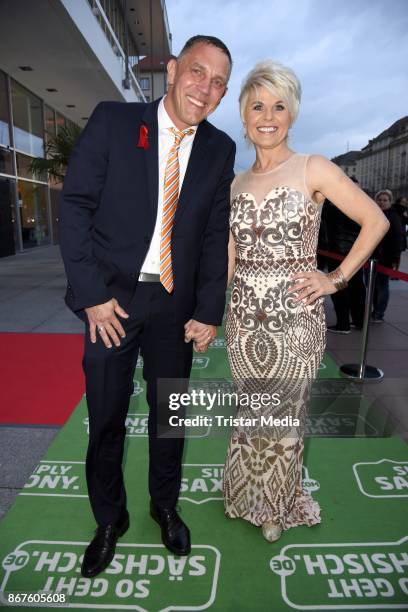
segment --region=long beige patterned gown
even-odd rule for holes
[[[308,155],[294,154],[272,171],[261,174],[249,170],[237,176],[232,184],[230,223],[236,246],[235,274],[226,318],[226,342],[233,379],[241,398],[262,392],[275,399],[256,411],[247,401],[239,404],[236,417],[251,418],[255,426],[238,425],[233,429],[226,461],[223,486],[226,515],[231,518],[243,518],[258,526],[271,519],[284,529],[303,524],[310,526],[320,522],[320,507],[302,487],[303,431],[311,385],[316,375],[324,353],[326,329],[322,297],[309,306],[294,301],[294,295],[286,293],[296,272],[316,270],[316,255],[321,209],[308,192],[305,177]],[[300,422],[300,427],[271,426],[267,419],[271,416],[277,419],[289,415]]]

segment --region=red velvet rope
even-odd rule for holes
[[[397,278],[404,281],[408,282],[408,274],[400,271],[389,268],[377,263],[376,268],[377,271],[388,276],[392,278]],[[345,256],[332,252],[320,249],[318,249],[318,254],[335,260],[342,261],[345,257]],[[368,268],[368,262],[366,262],[363,268]]]

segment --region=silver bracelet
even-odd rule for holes
[[[344,276],[344,275],[340,267],[338,267],[333,271],[328,273],[327,276],[331,282],[332,282],[335,287],[337,291],[339,291],[347,287],[348,286],[348,282]]]

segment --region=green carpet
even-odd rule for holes
[[[26,487],[0,525],[1,592],[10,593],[38,593],[45,591],[66,596],[69,607],[85,610],[91,609],[164,611],[172,610],[259,611],[312,610],[408,610],[408,532],[407,528],[408,464],[406,446],[396,438],[380,438],[387,426],[352,384],[339,379],[334,362],[326,356],[313,392],[305,455],[304,486],[312,492],[322,509],[322,523],[311,528],[303,527],[287,530],[276,544],[269,544],[263,539],[259,529],[241,520],[229,520],[224,517],[221,488],[223,467],[229,431],[216,435],[211,427],[188,428],[180,502],[182,517],[191,528],[193,544],[192,554],[186,558],[176,558],[161,545],[159,528],[148,516],[147,470],[147,413],[140,367],[135,370],[135,389],[128,415],[125,472],[132,526],[119,543],[114,562],[106,572],[91,580],[80,577],[81,555],[94,530],[84,479],[84,460],[87,441],[87,419],[84,399],[79,405],[27,482]],[[192,383],[230,379],[222,338],[206,355],[195,357]],[[37,609],[50,609],[39,603]]]

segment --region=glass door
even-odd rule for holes
[[[46,185],[20,180],[18,182],[18,203],[22,232],[23,249],[46,245],[50,244],[50,236],[48,216],[47,205]]]

